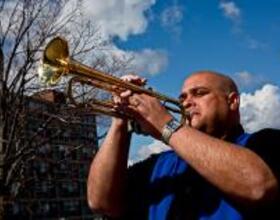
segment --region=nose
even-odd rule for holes
[[[190,97],[186,98],[182,101],[183,108],[184,107],[186,109],[190,108],[191,107],[195,104],[193,99]]]

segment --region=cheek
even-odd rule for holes
[[[203,97],[195,101],[195,105],[194,109],[196,113],[197,110],[198,114],[193,115],[193,123],[197,123],[199,122],[211,120],[216,115],[219,108],[219,99],[218,101],[215,97],[209,96],[205,97]]]
[[[223,109],[220,104],[218,100],[214,99],[209,99],[205,100],[199,104],[201,120],[207,121],[212,120],[220,114],[219,112]]]
[[[200,112],[204,115],[206,115],[210,114],[214,112],[218,105],[216,101],[211,99],[208,99],[204,100],[200,100],[202,101],[198,104]]]
[[[223,100],[213,100],[209,102],[204,106],[203,115],[205,116],[206,120],[210,121],[215,122],[222,120],[227,116],[229,107]]]

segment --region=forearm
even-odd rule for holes
[[[240,201],[254,201],[263,199],[274,190],[275,190],[276,180],[268,166],[263,161],[260,157],[253,152],[247,149],[224,141],[210,136],[189,127],[185,127],[180,129],[171,136],[170,143],[171,147],[201,175],[211,183],[228,195]]]
[[[126,175],[128,152],[129,151],[130,135],[127,131],[127,127],[125,123],[121,123],[117,120],[113,120],[113,122],[103,143],[100,149],[94,159],[91,165],[88,180],[88,200],[91,208],[106,212],[109,214],[116,216],[120,213],[122,209],[121,204],[123,204],[124,190]]]

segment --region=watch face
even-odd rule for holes
[[[168,124],[168,128],[169,126],[171,130],[172,129],[174,131],[178,128],[179,128],[181,124],[175,119],[172,119]]]
[[[172,134],[179,128],[180,128],[181,124],[174,118],[172,118],[164,127],[162,133],[162,139],[164,143],[168,144],[169,142],[169,140]]]

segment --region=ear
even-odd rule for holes
[[[240,102],[240,98],[237,92],[231,92],[230,94],[229,92],[228,98],[228,102],[230,109],[234,111],[239,109]]]

